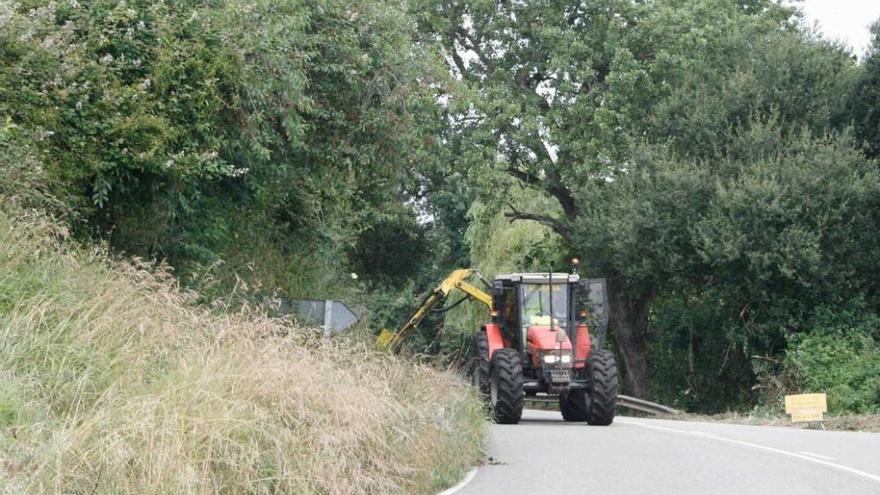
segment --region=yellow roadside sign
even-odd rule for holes
[[[827,412],[827,397],[825,393],[814,393],[812,394],[798,394],[785,396],[785,409],[786,413],[790,414],[792,422],[819,422],[823,421],[823,413]]]

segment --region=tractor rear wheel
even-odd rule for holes
[[[599,425],[604,426],[609,425],[613,422],[617,398],[618,376],[616,362],[612,352],[605,350],[593,350],[587,362],[587,368],[591,377],[592,387],[588,394],[587,399],[586,421],[591,425]]]
[[[517,424],[521,419],[524,399],[523,388],[523,376],[519,353],[512,349],[500,349],[495,351],[490,361],[490,402],[495,421],[500,424]]]
[[[574,390],[565,395],[561,395],[559,399],[559,404],[563,419],[568,422],[582,422],[587,421],[588,415],[588,404],[586,392],[579,390]]]
[[[490,392],[490,383],[489,376],[490,364],[488,356],[489,352],[488,342],[488,338],[485,331],[479,331],[475,341],[475,349],[476,355],[474,359],[473,380],[476,387],[482,397],[488,400]]]

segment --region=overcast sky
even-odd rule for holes
[[[800,4],[804,11],[807,20],[810,24],[817,22],[821,31],[825,37],[842,40],[851,46],[855,54],[862,56],[869,44],[870,39],[869,28],[870,24],[880,17],[880,0],[806,0]]]

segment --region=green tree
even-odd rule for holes
[[[745,140],[755,122],[776,121],[785,135],[805,132],[820,136],[842,120],[844,95],[856,67],[846,52],[797,30],[793,9],[765,0],[734,3],[721,0],[645,2],[609,0],[598,2],[417,2],[417,14],[423,30],[434,35],[461,87],[450,97],[457,127],[484,155],[483,174],[504,173],[537,194],[554,198],[560,210],[530,211],[513,203],[506,213],[508,219],[542,222],[562,238],[570,253],[584,255],[588,272],[608,276],[612,295],[612,325],[626,372],[626,387],[632,395],[647,396],[649,371],[645,340],[652,301],[676,279],[696,278],[707,270],[689,230],[714,192],[715,175],[724,159],[761,150],[762,142]],[[507,189],[487,188],[489,201],[503,203],[511,197]],[[654,203],[639,201],[641,194],[655,192]],[[694,174],[675,171],[689,163]],[[614,198],[625,193],[629,207]]]
[[[880,195],[880,173],[847,136],[815,139],[803,133],[785,137],[775,127],[756,123],[745,138],[730,141],[731,148],[752,149],[752,153],[732,153],[709,169],[704,163],[656,158],[640,163],[637,170],[601,189],[606,193],[587,210],[590,220],[581,228],[592,250],[640,275],[637,280],[658,292],[649,309],[647,335],[655,367],[670,383],[658,384],[653,389],[667,389],[661,396],[674,398],[687,391],[685,404],[714,411],[742,402],[742,389],[761,377],[742,363],[754,356],[773,359],[784,351],[792,335],[808,330],[813,312],[823,305],[846,307],[850,299],[867,296],[876,311],[877,282],[873,276],[880,258],[877,205]]]
[[[874,158],[880,157],[880,19],[871,26],[872,43],[862,65],[860,75],[850,94],[849,109],[857,136],[861,141],[866,154]]]
[[[412,168],[436,146],[423,119],[433,117],[432,58],[424,56],[413,40],[413,26],[401,4],[384,0],[340,1],[157,2],[100,0],[84,2],[1,2],[0,11],[0,118],[34,137],[40,160],[54,194],[70,201],[80,235],[107,238],[113,247],[130,254],[167,259],[183,274],[209,266],[296,292],[322,285],[319,266],[332,274],[342,271],[346,245],[396,211],[412,189]]]

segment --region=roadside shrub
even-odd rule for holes
[[[719,307],[717,293],[706,291],[702,294],[690,294],[680,297],[665,297],[657,300],[650,316],[650,328],[647,339],[652,375],[652,395],[661,402],[687,411],[712,414],[728,411],[742,411],[753,407],[754,400],[748,386],[755,383],[754,363],[749,360],[740,327],[730,321]]]
[[[848,310],[836,312],[828,310],[820,310],[807,333],[795,336],[785,357],[784,368],[793,378],[799,392],[827,392],[829,401],[829,413],[872,413],[880,410],[880,319],[876,314],[860,310]]]

